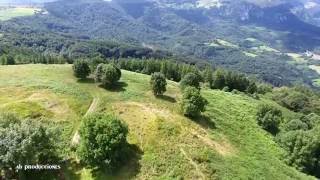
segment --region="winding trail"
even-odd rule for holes
[[[97,108],[99,103],[99,99],[98,98],[94,98],[90,106],[84,116],[85,117],[94,112]],[[80,142],[80,138],[79,131],[77,130],[74,135],[71,141],[71,145],[73,146],[77,146]]]

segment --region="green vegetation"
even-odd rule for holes
[[[126,157],[124,149],[127,144],[126,138],[128,133],[128,129],[126,125],[123,125],[121,121],[115,117],[105,114],[91,114],[84,118],[81,123],[80,130],[80,145],[78,149],[78,154],[81,161],[92,167],[101,167],[113,170],[120,166],[121,163]]]
[[[40,10],[40,9],[28,7],[15,7],[13,8],[9,7],[7,8],[0,8],[0,21],[4,21],[9,20],[13,18],[24,16],[30,16],[35,14],[35,12]]]
[[[153,91],[153,94],[156,96],[163,95],[164,92],[166,92],[166,88],[167,84],[165,76],[161,73],[153,73],[151,76],[150,84]]]
[[[282,111],[272,106],[265,104],[264,104],[259,107],[258,106],[257,119],[258,125],[259,125],[264,129],[269,132],[275,135],[276,134],[279,132],[279,127],[281,123],[283,120]]]
[[[43,175],[44,172],[49,173],[44,170],[40,169],[35,173],[30,172],[30,170],[22,170],[17,172],[15,168],[19,165],[37,165],[55,164],[60,161],[57,153],[56,132],[49,129],[49,126],[42,122],[37,121],[28,119],[22,120],[12,114],[0,114],[0,139],[1,137],[0,146],[0,166],[1,170],[0,173],[0,177],[4,177],[6,179],[26,179]],[[60,165],[56,165],[55,167],[50,167],[52,168],[51,173],[57,173],[60,168]]]
[[[84,60],[78,60],[73,63],[73,69],[75,77],[82,79],[88,78],[86,77],[90,74],[91,70],[90,70],[88,62]]]
[[[187,87],[183,90],[183,95],[182,99],[181,106],[182,111],[185,116],[193,118],[198,117],[201,113],[205,111],[205,108],[208,103],[208,101],[201,96],[200,91],[200,90],[194,87],[189,87],[191,86]]]
[[[194,118],[193,121],[181,114],[179,104],[182,100],[178,82],[168,81],[167,90],[162,98],[153,97],[149,82],[150,76],[122,70],[122,77],[117,88],[109,90],[96,86],[93,80],[79,81],[74,77],[71,65],[18,65],[16,66],[0,66],[0,112],[13,103],[36,104],[44,110],[37,117],[48,118],[52,120],[52,127],[58,126],[62,128],[61,143],[66,145],[59,154],[68,160],[59,174],[67,179],[152,179],[160,178],[169,179],[183,178],[188,179],[212,179],[216,178],[227,179],[269,178],[276,179],[313,179],[286,165],[282,158],[285,152],[274,140],[274,138],[259,127],[256,121],[257,107],[263,102],[272,104],[282,110],[285,119],[292,119],[298,115],[280,106],[269,98],[262,96],[259,101],[244,94],[236,94],[203,88],[200,93],[209,102],[202,116]],[[133,153],[122,166],[111,174],[83,166],[77,162],[75,151],[70,146],[71,140],[89,108],[91,112],[113,114],[123,120],[128,126],[129,131],[127,139],[130,153]],[[20,109],[13,109],[13,113],[20,114]],[[29,118],[31,112],[24,112]]]
[[[104,87],[106,88],[110,88],[114,87],[116,83],[120,80],[121,76],[121,71],[116,65],[112,64],[99,64],[96,69],[95,74],[95,78],[96,82],[101,82]]]
[[[201,78],[200,76],[194,73],[189,73],[185,75],[180,82],[180,85],[181,89],[185,89],[186,87],[191,86],[199,89],[200,88],[200,84]]]
[[[288,154],[285,158],[288,164],[295,167],[300,170],[306,173],[319,177],[320,175],[320,167],[318,158],[319,158],[320,147],[320,143],[319,128],[320,117],[314,114],[309,114],[311,115],[301,117],[300,119],[294,119],[288,122],[285,126],[285,130],[277,137],[278,141]]]

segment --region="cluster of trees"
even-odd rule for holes
[[[93,167],[103,168],[107,170],[113,170],[119,167],[122,163],[126,161],[128,157],[128,149],[127,151],[128,146],[127,139],[128,129],[127,125],[121,122],[121,120],[114,116],[107,114],[96,113],[98,114],[92,114],[84,118],[81,123],[79,132],[81,140],[77,152],[78,156],[82,162],[88,166]]]
[[[0,64],[3,65],[12,65],[16,64],[15,61],[15,60],[12,56],[3,54],[4,55],[0,56]]]
[[[257,123],[265,130],[276,136],[276,140],[279,144],[282,147],[286,150],[286,154],[284,158],[287,164],[294,167],[303,172],[320,178],[320,133],[320,116],[314,113],[311,113],[307,115],[303,115],[297,114],[298,118],[287,121],[283,124],[283,116],[281,110],[271,105],[265,104],[259,106],[257,114]]]
[[[30,54],[26,55],[22,54],[15,55],[7,54],[2,54],[0,57],[0,65],[6,65],[23,64],[27,64],[31,63],[36,64],[61,64],[72,63],[70,59],[66,57],[56,55]]]
[[[302,116],[301,118],[291,120],[285,124],[283,129],[277,137],[277,140],[282,147],[286,150],[287,154],[285,157],[286,162],[290,165],[296,168],[301,171],[314,176],[320,178],[320,133],[319,135],[320,129],[320,116],[313,113],[311,114]]]
[[[239,91],[254,94],[259,90],[256,82],[247,78],[244,74],[241,74],[236,72],[219,69],[215,71],[211,66],[207,66],[202,70],[197,67],[198,66],[166,60],[158,60],[152,59],[148,60],[132,59],[120,59],[116,62],[121,69],[148,74],[150,75],[155,72],[161,72],[166,78],[177,82],[181,81],[183,77],[189,73],[196,74],[193,78],[195,80],[196,78],[198,83],[200,84],[196,86],[199,87],[201,82],[207,84],[210,88],[217,89],[227,89],[231,91],[235,89]]]
[[[272,96],[273,100],[277,102],[279,104],[295,112],[298,112],[306,114],[313,113],[311,112],[316,113],[320,115],[320,96],[314,91],[306,87],[302,86],[296,86],[291,88],[285,87],[280,88],[273,91]]]
[[[40,174],[47,173],[58,173],[60,169],[58,162],[62,159],[59,156],[57,142],[57,135],[58,129],[50,128],[50,124],[38,120],[22,119],[13,114],[7,113],[1,113],[0,118],[0,179],[32,179]],[[37,165],[35,164],[45,165],[49,164],[58,166],[54,167],[49,171],[46,170],[28,171],[23,170],[17,171],[16,167],[19,165]]]
[[[205,106],[209,103],[206,99],[201,96],[200,89],[200,77],[193,73],[187,73],[183,78],[180,83],[180,85],[183,95],[182,99],[180,104],[182,113],[186,116],[191,118],[195,118],[199,116],[201,113],[205,111]],[[164,74],[159,72],[157,72],[152,74],[150,82],[151,87],[154,94],[156,96],[162,95],[166,90],[166,86],[167,84],[166,79]]]
[[[96,66],[94,71],[93,72],[94,78],[96,83],[101,83],[104,88],[110,88],[114,87],[121,77],[121,71],[114,63],[106,64],[101,63]],[[83,60],[82,59],[74,61],[73,68],[74,76],[80,79],[86,79],[92,72],[92,71],[87,60]]]

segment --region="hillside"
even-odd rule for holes
[[[61,136],[65,149],[65,155],[70,161],[66,164],[62,173],[66,179],[125,179],[131,178],[136,179],[249,179],[312,179],[287,166],[280,160],[283,152],[277,144],[273,141],[273,137],[259,127],[255,122],[256,107],[263,102],[270,103],[278,106],[273,102],[264,98],[256,100],[244,95],[238,95],[220,91],[205,89],[201,91],[210,103],[202,118],[193,121],[179,114],[178,104],[181,97],[178,84],[170,81],[164,97],[160,99],[154,98],[148,84],[150,77],[145,75],[122,70],[123,75],[117,88],[110,91],[99,87],[91,80],[79,81],[73,77],[71,65],[19,65],[17,66],[0,66],[0,110],[12,111],[24,117],[35,118],[43,117],[53,120],[56,126],[61,126],[64,130]],[[108,112],[118,116],[129,125],[129,135],[128,140],[135,152],[135,156],[117,173],[111,176],[101,172],[93,173],[88,169],[83,169],[74,157],[74,152],[69,148],[74,135],[78,129],[80,118],[90,112]],[[286,118],[296,115],[282,108]]]

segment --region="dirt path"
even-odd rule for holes
[[[98,98],[94,98],[84,117],[88,116],[89,114],[94,112],[98,106],[99,100]],[[80,136],[78,130],[77,130],[74,135],[71,141],[71,145],[74,146],[78,145],[80,142]]]
[[[91,113],[93,113],[96,109],[98,105],[99,101],[99,99],[98,98],[94,98],[89,108],[84,116],[85,117]]]
[[[200,169],[197,163],[193,161],[191,157],[189,157],[183,148],[180,148],[181,153],[183,154],[190,163],[195,169],[198,174],[200,180],[201,179],[203,180],[206,179],[205,176]]]

